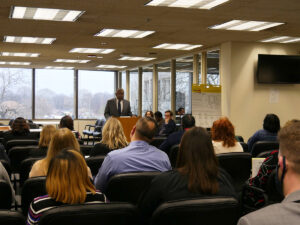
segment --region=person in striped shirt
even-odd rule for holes
[[[64,150],[56,156],[50,161],[46,182],[46,190],[48,194],[46,195],[35,198],[30,205],[28,213],[27,222],[28,225],[38,224],[41,216],[46,211],[59,206],[67,204],[84,204],[103,203],[107,202],[106,196],[99,191],[96,190],[89,177],[86,162],[80,153],[75,150]]]

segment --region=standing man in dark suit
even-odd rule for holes
[[[118,88],[115,94],[116,96],[117,97],[109,100],[108,100],[106,105],[104,115],[106,119],[107,119],[112,116],[118,117],[123,116],[132,116],[132,114],[130,106],[130,102],[124,99],[124,91],[122,88]]]

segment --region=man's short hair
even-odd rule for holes
[[[155,120],[153,118],[149,117],[143,117],[139,119],[136,124],[136,131],[139,137],[146,140],[146,141],[150,141],[155,135],[157,132],[157,124]],[[153,123],[153,127],[152,125],[150,128],[149,123]]]
[[[288,161],[290,161],[292,165],[291,166],[296,173],[300,174],[300,122],[296,121],[298,122],[293,122],[284,127],[279,131],[278,136],[280,152],[281,155],[286,157]]]
[[[190,128],[195,126],[195,119],[191,114],[187,114],[183,116],[182,119],[182,127],[185,128]]]
[[[164,112],[166,113],[170,113],[170,116],[173,116],[173,112],[171,110],[168,110]]]
[[[158,118],[162,118],[162,113],[160,111],[156,111],[154,114],[155,117]]]
[[[124,89],[122,88],[118,88],[115,93],[117,93],[119,91],[123,91],[124,93]]]

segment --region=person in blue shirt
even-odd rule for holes
[[[133,128],[130,135],[131,139],[130,145],[122,149],[112,151],[106,156],[94,180],[94,183],[97,189],[102,190],[100,191],[105,192],[109,179],[113,176],[117,174],[125,173],[130,172],[163,171],[167,171],[172,169],[167,154],[153,146],[149,145],[156,133],[157,127],[156,123],[154,119],[149,117],[143,117],[138,120],[136,124]]]
[[[248,143],[248,148],[251,152],[252,150],[252,148],[255,142],[260,141],[277,141],[277,134],[280,129],[280,121],[277,115],[273,114],[267,114],[264,119],[263,125],[263,129],[259,130],[256,132],[255,132],[253,136],[249,138]]]

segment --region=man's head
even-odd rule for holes
[[[123,100],[124,98],[124,90],[121,88],[117,89],[117,91],[115,93],[117,99],[119,100]]]
[[[166,111],[165,112],[165,119],[171,119],[173,115],[173,112],[169,110],[168,110]]]
[[[131,140],[143,140],[149,142],[151,141],[157,132],[157,125],[154,119],[150,117],[141,117],[137,122],[134,128],[132,129],[131,134]]]
[[[300,122],[293,122],[284,127],[280,130],[278,135],[279,145],[279,149],[280,149],[278,157],[279,175],[279,180],[282,176],[282,182],[284,181],[284,195],[289,194],[294,187],[292,186],[297,185],[293,181],[293,177],[297,177],[296,180],[299,180],[300,176]],[[283,179],[284,176],[288,179]],[[300,180],[299,183],[300,185]]]
[[[185,109],[182,107],[181,106],[178,110],[178,115],[184,115],[185,113]]]
[[[182,126],[184,129],[194,127],[195,125],[195,119],[191,114],[187,114],[183,116],[182,119]]]

